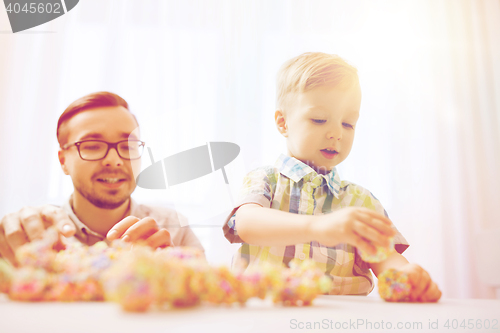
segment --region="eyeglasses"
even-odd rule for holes
[[[144,150],[145,142],[138,140],[125,140],[113,143],[99,140],[88,140],[84,141],[79,141],[65,145],[61,148],[65,150],[72,146],[76,146],[78,150],[80,158],[87,161],[97,161],[105,158],[111,148],[115,149],[120,158],[128,160],[134,160],[140,158]]]

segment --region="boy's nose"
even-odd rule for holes
[[[341,129],[333,128],[327,132],[327,139],[334,139],[341,140],[342,136],[342,131]]]

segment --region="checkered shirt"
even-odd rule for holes
[[[265,261],[280,265],[287,265],[293,259],[303,260],[308,257],[315,261],[316,265],[333,279],[333,287],[329,294],[342,295],[368,295],[373,288],[373,278],[368,264],[362,260],[353,246],[345,243],[339,244],[333,247],[327,247],[315,241],[305,244],[298,244],[286,246],[260,246],[244,243],[237,233],[236,210],[242,205],[248,203],[255,203],[267,208],[278,209],[282,211],[298,214],[317,215],[326,214],[348,206],[364,207],[374,210],[387,216],[385,209],[371,192],[356,184],[346,181],[341,181],[335,167],[328,175],[320,175],[308,165],[292,157],[281,155],[274,166],[262,167],[250,172],[245,176],[239,202],[228,217],[224,224],[223,229],[225,236],[231,243],[243,243],[233,258],[233,267],[246,267],[258,264]],[[396,229],[395,248],[400,254],[409,246],[405,238]]]

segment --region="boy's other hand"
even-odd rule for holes
[[[340,243],[348,243],[370,254],[375,254],[376,250],[373,244],[388,247],[390,244],[389,238],[395,236],[395,230],[391,227],[392,223],[388,218],[372,210],[361,207],[347,207],[331,213],[319,216],[315,221],[310,224],[311,238],[326,246],[334,246]]]
[[[440,298],[442,294],[435,282],[432,281],[428,272],[424,270],[421,266],[412,263],[408,263],[398,269],[408,274],[409,280],[412,286],[412,290],[410,296],[410,301],[415,302],[437,302]]]
[[[76,230],[74,225],[71,221],[69,217],[63,209],[50,205],[44,205],[36,207],[24,207],[17,212],[9,214],[3,217],[0,222],[0,255],[15,265],[17,262],[15,258],[15,251],[21,246],[33,240],[42,238],[44,233],[47,228],[54,225],[61,235],[68,237],[73,236]]]
[[[107,234],[107,239],[111,241],[120,238],[126,242],[130,242],[145,241],[147,245],[153,248],[172,246],[170,234],[167,230],[159,227],[154,219],[150,217],[147,217],[142,219],[132,216],[128,216],[113,226]]]

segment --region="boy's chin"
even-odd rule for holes
[[[323,165],[319,165],[312,163],[307,165],[311,166],[318,174],[323,174],[325,175],[331,172],[334,167],[334,165],[327,165],[321,164]]]
[[[318,167],[313,167],[318,174],[322,174],[324,175],[328,174],[332,171],[333,167],[320,166]]]
[[[331,172],[333,168],[338,164],[335,163],[330,163],[332,164],[326,163],[317,163],[313,160],[303,159],[295,157],[312,168],[319,174],[325,174],[325,175]]]

